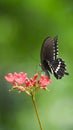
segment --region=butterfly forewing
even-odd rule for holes
[[[57,35],[54,39],[53,48],[53,60],[56,60],[58,57],[58,37]]]
[[[54,41],[52,38],[49,37],[45,39],[42,46],[41,51],[41,63],[45,60],[49,60],[49,62],[52,62],[53,58],[53,48],[52,50]]]
[[[58,42],[58,37],[53,38],[55,39],[49,37],[45,39],[42,46],[41,51],[41,62],[44,60],[46,60],[50,62],[50,63],[57,58],[58,52],[58,47],[57,40]]]

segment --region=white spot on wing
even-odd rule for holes
[[[55,49],[53,51],[55,54]]]
[[[57,42],[55,46],[55,43],[53,43],[53,60],[57,60],[56,59],[58,55],[58,44]],[[57,41],[58,43],[58,40]]]
[[[61,64],[61,62],[60,60],[57,68],[56,67],[55,73],[57,73],[60,68]]]
[[[48,60],[47,62],[51,70],[52,75],[53,73],[53,71],[52,66]]]
[[[51,66],[51,72],[53,75],[53,70]]]

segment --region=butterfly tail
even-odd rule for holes
[[[69,75],[69,73],[65,72],[65,75]]]

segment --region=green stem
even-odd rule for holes
[[[34,107],[38,121],[40,128],[40,130],[44,130],[42,128],[42,126],[38,113],[38,111],[35,99],[34,95],[32,95],[32,99],[34,106]]]

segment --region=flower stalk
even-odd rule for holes
[[[35,97],[32,93],[31,98],[32,96],[32,100],[34,107],[35,111],[38,121],[40,128],[40,130],[43,130],[40,118],[38,112],[37,105],[36,104]]]

